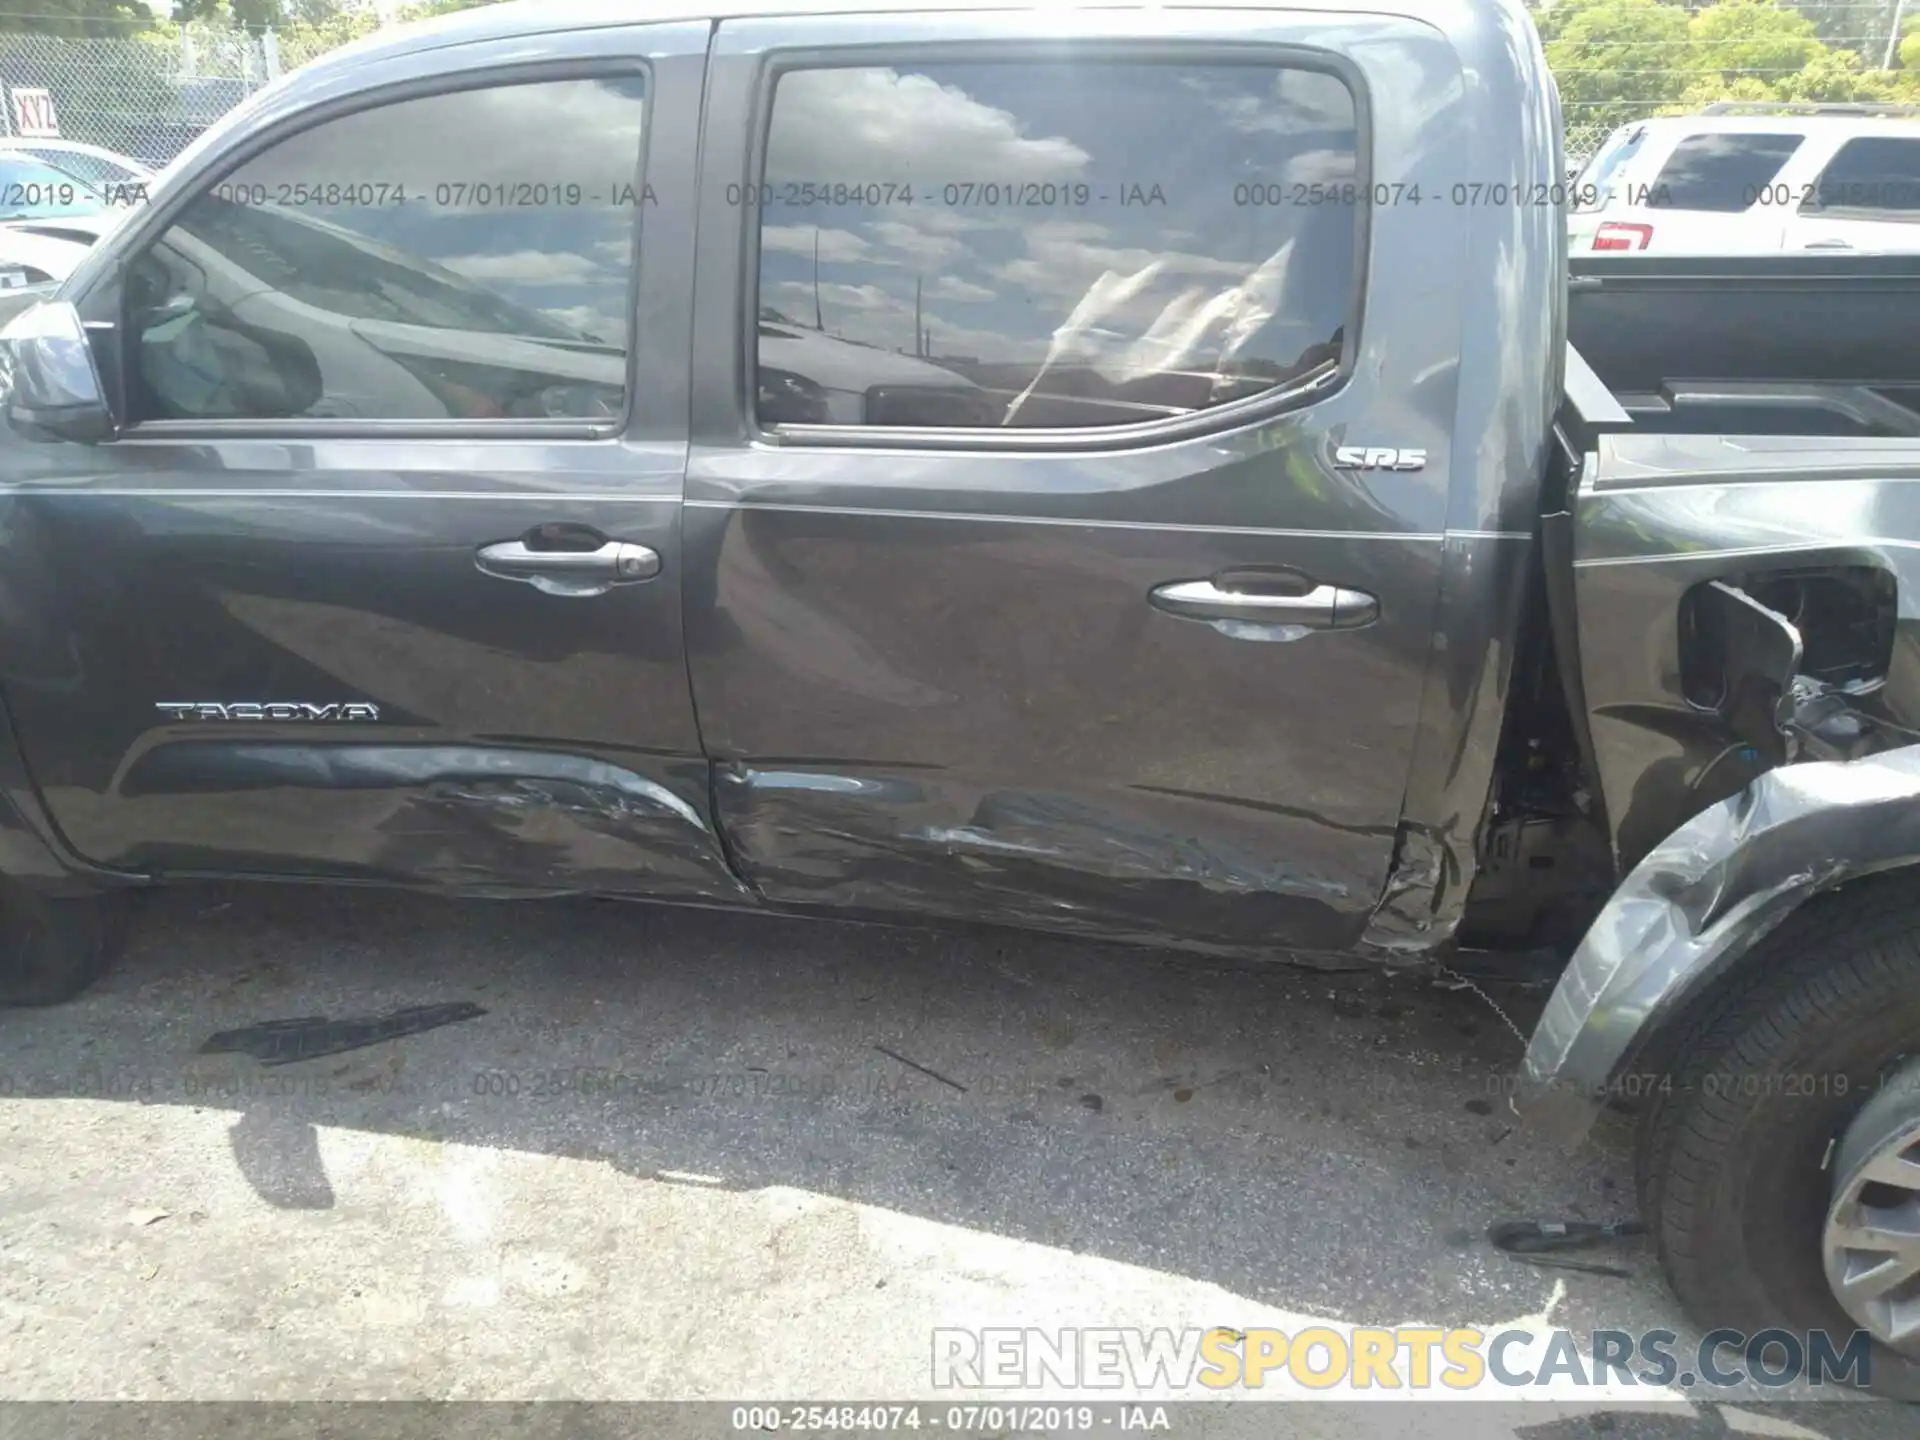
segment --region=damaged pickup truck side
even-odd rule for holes
[[[1569,275],[1558,99],[1518,0],[1042,8],[649,5],[542,0],[390,30],[285,77],[204,136],[60,288],[0,335],[0,678],[6,997],[47,1003],[79,992],[104,966],[110,902],[130,887],[198,876],[379,883],[503,897],[577,893],[875,919],[947,916],[1239,956],[1366,955],[1406,973],[1570,957],[1525,1059],[1521,1105],[1576,1137],[1609,1105],[1639,1113],[1641,1199],[1676,1291],[1702,1325],[1873,1332],[1876,1387],[1920,1393],[1920,485],[1920,265],[1893,257],[1596,258]]]

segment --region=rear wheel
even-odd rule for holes
[[[1889,1083],[1906,1057],[1920,1053],[1920,888],[1909,874],[1884,877],[1811,901],[1747,956],[1736,979],[1663,1050],[1674,1058],[1668,1081],[1641,1117],[1638,1171],[1641,1203],[1669,1281],[1691,1318],[1704,1329],[1732,1328],[1750,1335],[1775,1327],[1798,1335],[1824,1329],[1839,1352],[1859,1327],[1827,1277],[1824,1252],[1829,1212],[1837,1202],[1834,1153],[1868,1103],[1895,1090]],[[1869,1379],[1874,1391],[1920,1400],[1920,1344],[1892,1344],[1882,1335],[1875,1340]]]
[[[41,1006],[59,1003],[77,996],[103,974],[110,964],[118,941],[123,897],[119,895],[49,900],[12,881],[0,881],[0,1006]]]
[[[1920,1351],[1920,1058],[1902,1064],[1849,1125],[1830,1166],[1836,1180],[1823,1238],[1823,1256],[1829,1285],[1851,1319],[1898,1351]]]

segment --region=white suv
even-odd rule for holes
[[[1775,106],[1726,102],[1697,115],[1657,118],[1621,126],[1594,155],[1577,180],[1569,234],[1573,253],[1746,254],[1801,250],[1920,251],[1920,107],[1819,105]]]

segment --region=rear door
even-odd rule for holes
[[[102,446],[11,442],[5,478],[0,673],[28,761],[56,822],[82,856],[127,870],[369,878],[487,890],[615,890],[710,899],[738,894],[714,842],[682,647],[679,534],[692,243],[688,206],[650,205],[649,196],[689,193],[707,27],[685,24],[586,31],[409,53],[363,66],[345,86],[294,88],[251,116],[242,152],[180,177],[79,299],[117,388],[123,434]]]
[[[1858,136],[1843,141],[1801,200],[1787,230],[1786,249],[1886,252],[1920,251],[1920,123],[1914,124],[1910,134]]]
[[[1363,13],[1096,11],[724,21],[709,76],[686,542],[690,663],[721,816],[740,867],[779,903],[918,912],[1237,947],[1351,945],[1382,892],[1407,785],[1442,553],[1468,208],[1405,203],[1407,182],[1461,154],[1458,59],[1433,29]],[[1367,238],[1402,263],[1369,273]],[[1402,188],[1369,206],[1374,180]]]

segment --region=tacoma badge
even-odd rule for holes
[[[377,705],[363,702],[317,704],[302,702],[223,703],[219,702],[156,702],[156,708],[174,720],[331,722],[336,721],[378,721],[379,713]]]

